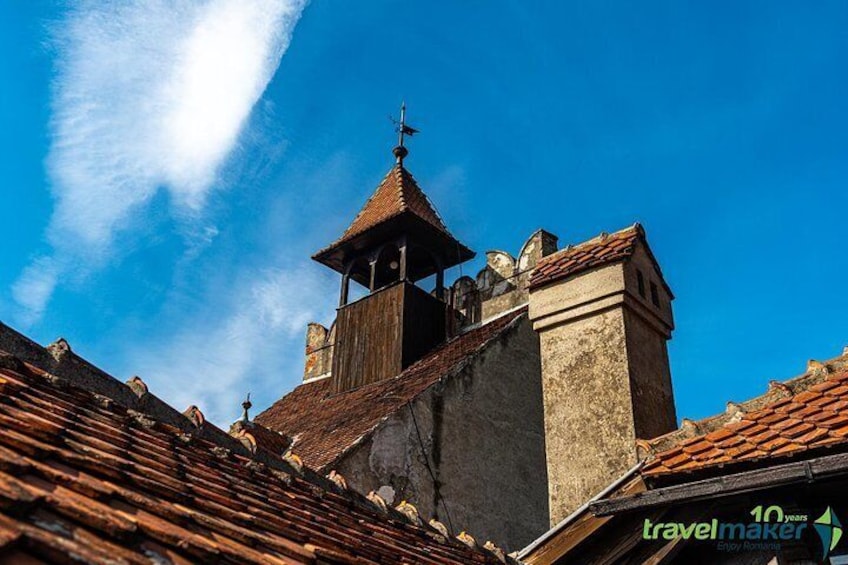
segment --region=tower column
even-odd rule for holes
[[[403,281],[407,280],[407,251],[408,247],[405,236],[401,242],[399,248],[400,257],[399,260],[399,280]]]
[[[373,259],[369,261],[370,276],[369,281],[369,291],[372,292],[375,290],[376,280],[376,272],[377,260]]]
[[[440,260],[438,263],[438,267],[436,273],[436,297],[440,299],[440,300],[444,300],[444,270]]]
[[[344,274],[342,278],[340,297],[339,306],[341,307],[346,305],[348,301],[349,290],[350,278],[349,274]]]

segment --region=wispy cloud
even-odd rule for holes
[[[58,269],[55,261],[48,257],[41,257],[28,266],[23,272],[12,288],[12,294],[14,299],[24,310],[20,321],[25,325],[30,325],[41,316],[51,293],[57,283]]]
[[[169,0],[122,1],[88,0],[70,9],[56,29],[57,67],[53,96],[52,141],[48,166],[55,206],[46,236],[54,251],[33,261],[17,281],[12,294],[25,311],[24,322],[34,320],[43,312],[56,285],[67,271],[96,268],[110,258],[116,233],[143,224],[138,215],[159,190],[166,190],[179,217],[191,217],[199,215],[252,109],[276,71],[306,0]]]
[[[316,314],[336,285],[333,275],[300,264],[289,269],[243,270],[243,277],[226,292],[221,292],[219,301],[207,301],[203,308],[181,321],[179,328],[152,342],[146,342],[125,354],[127,366],[142,376],[154,393],[180,408],[198,404],[210,420],[223,426],[237,416],[242,393],[252,391],[261,408],[296,381],[303,365],[303,355],[290,355],[287,351],[303,351],[292,342],[301,344],[307,323],[316,319]]]

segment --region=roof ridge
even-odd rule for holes
[[[672,299],[673,295],[660,271],[659,266],[648,245],[644,228],[638,222],[611,233],[604,232],[577,244],[570,244],[559,250],[540,259],[530,273],[529,280],[529,288],[533,290],[585,272],[629,259],[635,252],[638,241],[642,243],[651,260],[663,286]]]
[[[640,223],[637,222],[613,232],[607,232],[603,231],[596,235],[584,241],[574,244],[569,244],[559,250],[544,257],[543,259],[549,260],[571,251],[576,251],[583,247],[596,244],[605,241],[609,238],[619,236],[631,231],[635,231],[641,235],[644,235],[644,230]]]
[[[470,354],[466,354],[462,360],[452,367],[452,370],[461,364],[464,366],[465,362],[474,357],[476,353],[487,347],[491,342],[513,326],[526,314],[527,303],[496,316],[487,321],[474,329],[481,329],[513,313],[521,312],[507,322],[505,326],[496,333],[489,337],[472,350]],[[454,341],[460,338],[468,332],[464,331],[430,352],[434,353]],[[405,371],[410,371],[426,359],[422,359],[408,367],[395,379],[401,377]]]
[[[406,210],[409,206],[406,200],[404,190],[404,174],[403,174],[405,170],[402,164],[397,163],[394,168],[396,171],[397,180],[396,178],[398,197],[401,207],[401,210]]]
[[[842,354],[822,362],[810,360],[804,373],[783,381],[769,380],[767,392],[740,402],[728,401],[726,410],[721,413],[708,416],[699,420],[681,419],[681,426],[677,429],[649,440],[639,440],[639,449],[646,451],[644,455],[652,457],[666,451],[674,449],[685,441],[704,436],[725,426],[744,419],[746,415],[765,408],[784,399],[793,398],[822,382],[836,378],[848,372],[848,347]]]
[[[425,191],[423,191],[411,171],[402,165],[399,166],[402,171],[402,175],[406,175],[406,177],[410,183],[410,188],[418,193],[423,198],[433,214],[438,223],[438,227],[444,231],[449,235],[453,237],[444,220],[438,210],[435,204]],[[412,211],[411,206],[407,204],[410,211]],[[405,204],[405,198],[403,200]]]
[[[148,387],[139,376],[134,376],[125,384],[72,352],[66,340],[61,338],[46,348],[35,343],[4,324],[0,323],[0,369],[16,370],[21,367],[34,375],[48,379],[52,383],[77,389],[94,398],[104,398],[132,411],[216,445],[246,456],[252,455],[244,446],[229,434],[207,420],[196,406],[191,405],[183,414],[148,391]],[[292,472],[292,468],[281,460],[279,470]],[[54,363],[42,363],[47,359],[53,357]],[[26,349],[13,347],[16,341]],[[97,380],[89,378],[93,374],[99,375]]]

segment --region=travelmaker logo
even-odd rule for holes
[[[716,542],[717,548],[722,551],[753,551],[760,550],[775,551],[780,549],[781,542],[799,540],[812,524],[821,541],[823,558],[827,557],[840,541],[843,531],[840,521],[830,507],[811,524],[807,514],[786,514],[781,506],[773,505],[766,507],[759,505],[751,510],[752,522],[724,522],[714,519],[704,522],[683,523],[673,522],[653,522],[649,519],[645,519],[643,527],[643,540],[672,540],[680,538]]]

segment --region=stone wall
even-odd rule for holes
[[[459,373],[447,376],[420,396],[406,408],[391,416],[367,439],[353,450],[338,467],[352,487],[362,492],[375,490],[394,504],[406,500],[416,505],[422,518],[436,517],[457,532],[467,529],[481,544],[489,539],[510,550],[520,549],[546,530],[548,523],[548,505],[538,338],[526,317],[521,316],[514,326],[488,347]],[[426,466],[428,459],[435,481]]]

